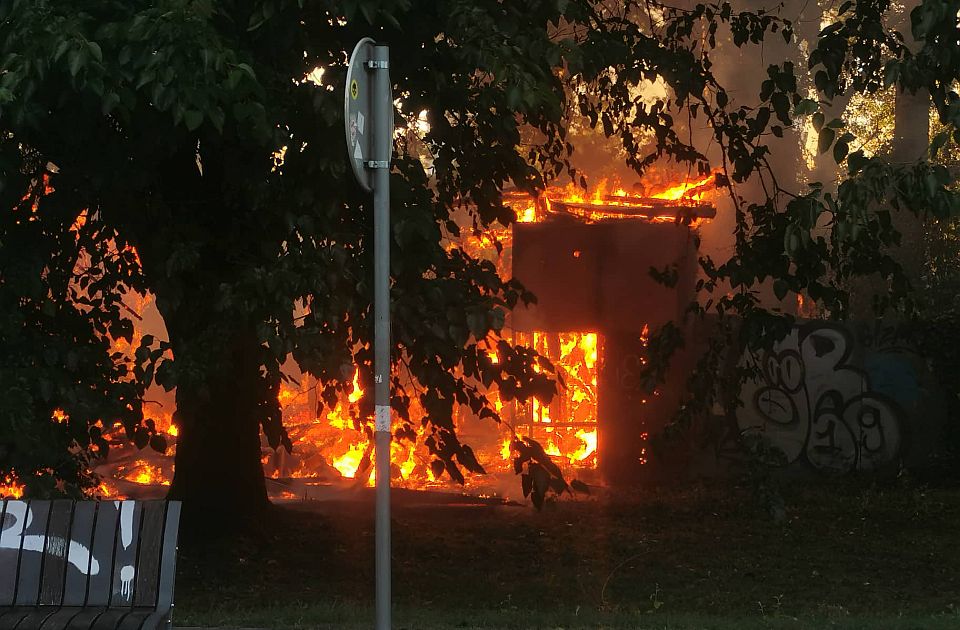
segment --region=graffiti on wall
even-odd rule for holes
[[[737,420],[741,432],[761,434],[786,457],[787,463],[799,463],[822,473],[839,474],[856,471],[873,472],[898,461],[904,446],[904,414],[896,399],[890,395],[891,387],[898,387],[905,397],[916,391],[915,379],[911,380],[910,366],[892,356],[878,359],[875,349],[868,360],[862,359],[863,349],[848,328],[835,323],[818,321],[799,325],[771,351],[747,355],[744,361],[754,374],[742,391]],[[899,375],[898,382],[878,388],[874,376],[881,373]]]

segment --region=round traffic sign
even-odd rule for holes
[[[371,59],[375,42],[370,38],[363,38],[356,45],[351,55],[347,72],[345,96],[345,130],[349,162],[358,181],[365,191],[369,192],[373,190],[373,174],[371,169],[366,168],[365,161],[374,159],[373,152],[372,80],[365,66],[367,61]]]

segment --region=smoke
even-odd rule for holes
[[[791,22],[796,35],[788,44],[779,32],[768,32],[762,43],[735,46],[729,26],[722,23],[716,33],[716,49],[706,49],[715,78],[728,94],[731,109],[741,106],[755,108],[761,105],[759,95],[762,82],[768,78],[767,68],[773,64],[792,63],[802,87],[812,83],[806,73],[806,51],[819,30],[822,11],[817,3],[789,3],[782,5],[774,2],[746,0],[732,3],[733,12],[745,11],[766,13]],[[690,166],[662,160],[641,176],[625,164],[626,156],[619,138],[607,138],[597,129],[574,123],[571,129],[576,148],[573,163],[594,185],[601,179],[614,178],[627,190],[666,180],[678,181],[691,178]],[[766,160],[777,186],[794,193],[802,192],[810,175],[805,166],[801,135],[798,130],[783,125],[774,118],[774,123],[784,127],[782,138],[769,133],[762,140],[769,150]],[[726,189],[718,190],[711,200],[717,207],[717,217],[702,224],[700,253],[719,263],[727,260],[734,254],[736,217],[735,205]],[[701,111],[695,118],[690,111],[672,111],[674,129],[680,137],[706,155],[712,167],[723,168],[723,154],[712,127]],[[756,173],[747,181],[736,185],[735,191],[744,204],[761,203],[773,192],[772,178],[761,179]],[[648,102],[670,99],[671,93],[662,81],[636,86],[636,92]],[[769,291],[762,290],[767,307],[793,308],[793,304],[780,304]],[[824,160],[818,160],[816,176],[829,182],[831,173]],[[655,141],[650,133],[644,139],[642,130],[634,130],[643,140],[645,150],[653,150]],[[680,8],[692,9],[697,1],[671,3]],[[706,43],[706,29],[700,44]]]

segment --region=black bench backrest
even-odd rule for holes
[[[169,610],[173,602],[173,590],[180,503],[173,501],[106,501],[32,500],[28,501],[4,500],[0,510],[0,607],[85,607]]]

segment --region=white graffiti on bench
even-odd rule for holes
[[[38,534],[24,535],[34,519],[33,511],[25,501],[7,501],[0,536],[0,549],[8,549],[50,554],[59,557],[66,557],[67,561],[83,573],[91,576],[100,574],[100,563],[83,544],[76,541],[69,541],[69,549],[66,540],[61,537]],[[124,549],[129,548],[133,540],[133,520],[135,504],[131,501],[113,501],[112,505],[119,511],[120,541]],[[126,599],[131,598],[133,581],[136,571],[132,565],[124,565],[120,571],[120,595]],[[108,503],[102,503],[99,510],[103,510]]]

